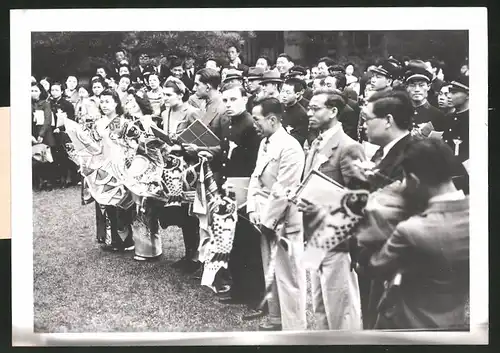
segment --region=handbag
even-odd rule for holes
[[[43,163],[52,163],[53,161],[53,156],[52,156],[50,147],[46,144],[40,143],[41,144],[36,144],[32,146],[32,159],[38,162]]]

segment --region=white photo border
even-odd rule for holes
[[[11,116],[12,264],[12,306],[13,346],[48,345],[168,345],[176,344],[203,345],[334,344],[402,344],[401,340],[413,341],[418,344],[426,343],[447,344],[488,344],[488,305],[488,121],[488,95],[487,8],[387,8],[283,8],[169,9],[101,9],[47,10],[11,10]],[[470,127],[470,191],[470,219],[471,223],[470,258],[471,269],[470,290],[470,332],[414,332],[396,333],[366,331],[352,332],[319,331],[295,332],[173,333],[136,333],[34,334],[33,278],[33,225],[30,154],[29,131],[29,114],[29,85],[31,73],[31,32],[88,31],[96,32],[133,31],[175,31],[266,30],[270,31],[297,30],[363,31],[392,30],[469,30],[470,108],[473,123]],[[387,18],[391,21],[373,21],[369,18]],[[127,17],[133,19],[142,18],[148,21],[126,21]],[[124,21],[108,21],[118,15]],[[299,23],[301,28],[289,28]],[[275,19],[288,18],[286,22]]]

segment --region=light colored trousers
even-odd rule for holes
[[[300,257],[304,251],[303,238],[303,232],[294,234],[290,234],[291,241],[288,242],[288,253],[279,242],[276,258],[275,279],[272,289],[272,298],[268,300],[269,316],[269,322],[272,324],[281,324],[283,330],[307,330],[306,309],[306,297],[307,293],[306,280],[306,272],[300,264]],[[270,246],[265,236],[261,236],[261,248],[264,274],[268,270]]]
[[[362,330],[361,304],[357,273],[351,270],[351,261],[349,253],[339,252],[329,252],[322,263],[322,271],[311,271],[311,282],[313,309],[316,321],[317,330]]]

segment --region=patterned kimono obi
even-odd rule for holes
[[[153,111],[153,115],[159,117],[161,114],[161,107],[163,103],[163,95],[161,89],[159,89],[155,92],[151,91],[147,92],[147,97],[151,104]]]

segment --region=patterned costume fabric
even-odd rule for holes
[[[365,217],[363,224],[359,229],[356,235],[358,243],[363,247],[377,249],[381,247],[392,233],[396,227],[398,223],[408,218],[410,214],[406,208],[405,202],[401,192],[401,182],[397,181],[389,185],[370,194],[364,213]]]
[[[364,211],[368,200],[369,192],[364,190],[347,190],[341,196],[339,205],[332,205],[325,209],[320,209],[315,216],[312,222],[305,226],[308,228],[306,232],[306,245],[302,260],[306,268],[318,270],[326,254],[337,246],[356,234],[357,229],[364,217]]]
[[[228,269],[229,256],[232,249],[233,241],[236,227],[237,217],[237,209],[236,202],[227,196],[225,197],[216,196],[209,204],[208,220],[210,233],[210,240],[206,246],[205,259],[205,264],[201,284],[212,288],[217,272],[222,268]]]

